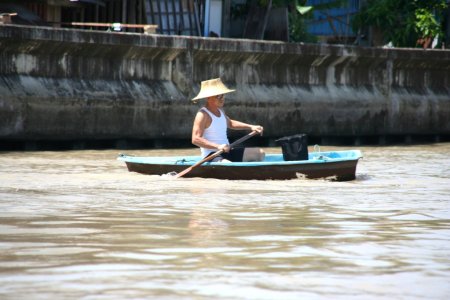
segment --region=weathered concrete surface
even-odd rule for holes
[[[450,135],[450,51],[439,50],[366,48],[346,46],[289,44],[280,42],[164,36],[127,33],[115,33],[7,25],[0,28],[0,140],[15,140],[152,139],[170,138],[189,139],[194,115],[200,104],[194,105],[188,100],[198,92],[200,81],[220,76],[228,85],[238,91],[227,96],[226,109],[230,117],[264,125],[266,136],[275,137],[301,132],[314,136],[433,135]]]

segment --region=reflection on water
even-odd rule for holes
[[[258,181],[234,181],[192,178],[170,179],[127,172],[125,166],[116,160],[117,151],[17,152],[0,152],[0,299],[219,299],[448,299],[450,295],[450,204],[450,143],[422,146],[396,147],[362,147],[364,158],[359,165],[355,182],[331,182],[324,180]],[[167,151],[133,151],[137,155],[193,155],[197,150]],[[265,149],[274,153],[278,149]]]

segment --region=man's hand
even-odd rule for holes
[[[230,145],[228,144],[223,144],[219,146],[218,149],[219,150],[224,150],[222,151],[226,153],[230,151]]]
[[[258,125],[252,125],[251,128],[252,131],[256,131],[257,132],[262,136],[263,134],[263,130],[264,130],[262,126]]]

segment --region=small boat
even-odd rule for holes
[[[234,162],[230,163],[220,162],[206,162],[185,174],[184,177],[197,177],[236,180],[283,180],[299,178],[306,178],[310,179],[325,178],[337,181],[347,181],[355,179],[356,168],[358,161],[363,156],[359,150],[347,150],[345,151],[313,152],[309,153],[307,160],[285,161],[282,154],[266,154],[265,161],[255,162]],[[125,162],[129,171],[152,175],[176,174],[192,166],[202,158],[198,156],[145,157],[137,157],[124,154],[120,154],[118,160]]]

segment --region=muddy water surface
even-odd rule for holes
[[[332,182],[320,180],[261,181],[234,181],[207,179],[170,179],[127,172],[124,164],[114,159],[120,151],[0,152],[0,299],[378,299],[450,299],[450,143],[421,146],[395,147],[360,147],[364,155],[358,166],[356,180],[349,182]],[[127,151],[133,155],[197,155],[197,150]],[[276,153],[278,149],[268,148],[267,152]],[[322,152],[336,148],[322,147]]]

